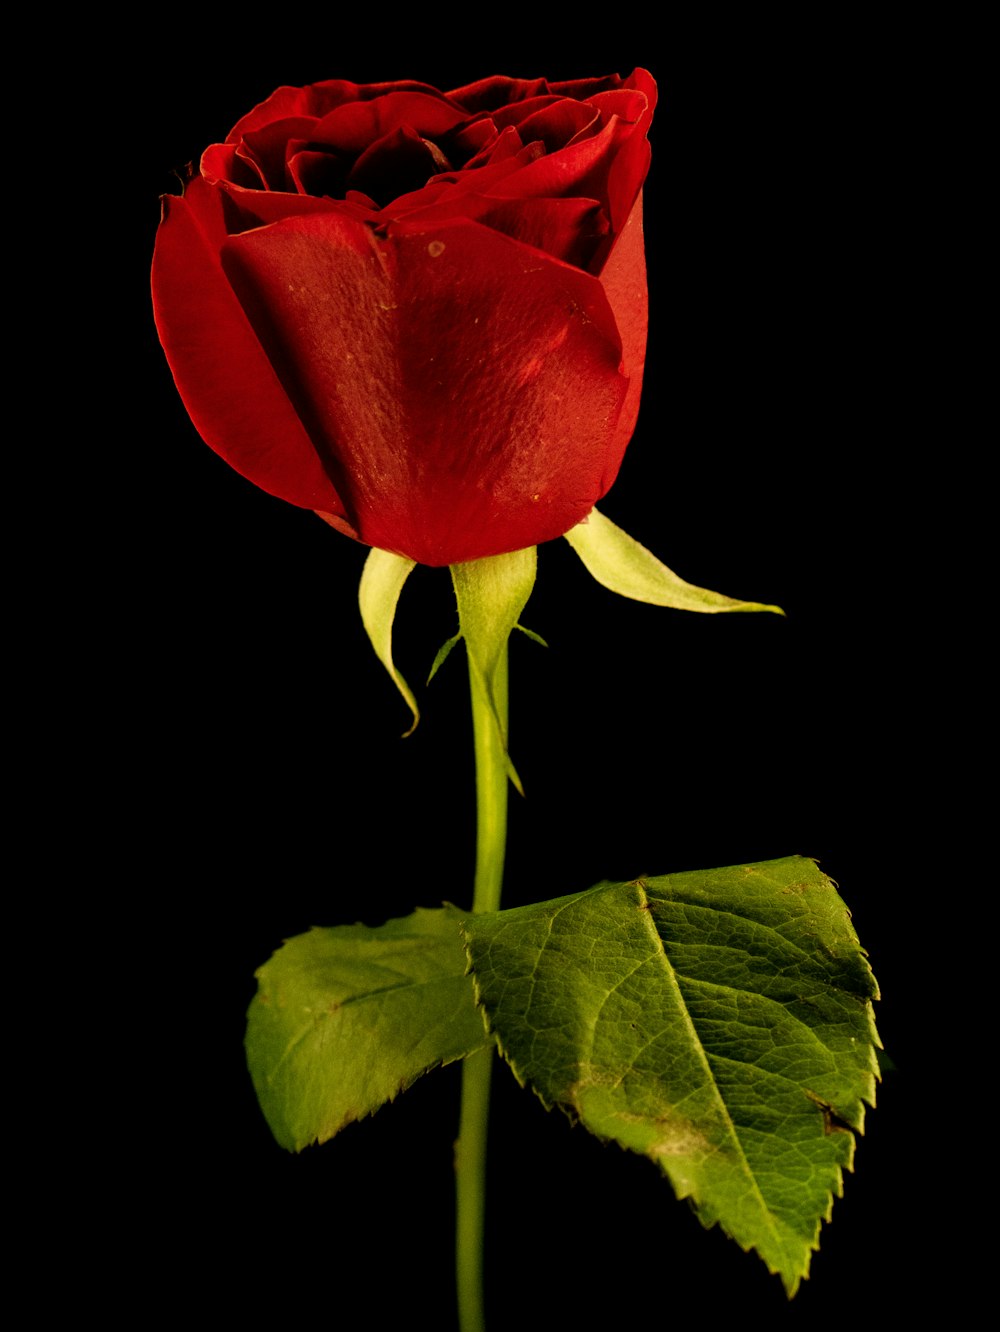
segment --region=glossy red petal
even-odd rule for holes
[[[546,93],[545,95],[518,101],[490,111],[488,117],[489,121],[499,129],[518,125],[523,121],[550,106],[558,104],[561,99],[554,95]]]
[[[561,96],[580,99],[589,98],[600,92],[614,90],[624,85],[619,75],[615,74],[608,76],[599,76],[593,78],[549,83],[550,89]]]
[[[279,121],[255,131],[246,133],[243,138],[244,148],[259,171],[266,188],[278,191],[287,191],[293,186],[286,169],[288,141],[307,139],[316,122],[313,118],[297,117]]]
[[[289,178],[296,191],[305,197],[334,198],[345,197],[350,166],[330,150],[321,151],[304,149],[297,144],[290,153],[287,165]]]
[[[220,205],[225,223],[225,232],[229,235],[294,216],[345,210],[351,211],[351,203],[323,197],[273,191],[250,190],[224,185],[220,188]],[[219,241],[220,247],[225,236]]]
[[[642,223],[642,197],[641,191],[601,273],[600,281],[613,312],[622,342],[624,366],[629,378],[627,393],[616,428],[614,443],[609,453],[614,463],[602,480],[604,491],[609,490],[616,477],[623,455],[635,428],[639,408],[647,339],[648,299]]]
[[[650,126],[657,102],[658,94],[657,86],[649,71],[639,66],[625,82],[624,86],[635,89],[643,93],[646,98],[646,108],[636,127],[639,133],[645,134]]]
[[[260,174],[256,167],[237,154],[239,145],[231,143],[210,145],[202,155],[200,169],[202,176],[213,183],[221,181],[231,182],[243,188],[260,190],[261,184]]]
[[[338,105],[358,100],[360,90],[358,85],[345,80],[332,80],[304,87],[281,87],[239,120],[227,137],[227,142],[237,142],[247,133],[265,127],[274,121],[291,117],[305,116],[319,118],[327,114]]]
[[[493,110],[534,97],[545,95],[550,91],[545,79],[527,80],[514,79],[503,76],[491,76],[449,92],[449,98],[471,111]]]
[[[512,198],[579,196],[604,200],[608,198],[608,181],[615,156],[632,132],[632,127],[614,118],[600,133],[539,158],[497,186],[492,192]]]
[[[398,198],[383,210],[382,217],[385,222],[419,213],[423,221],[426,210],[434,209],[428,215],[434,219],[455,217],[463,208],[462,200],[469,195],[478,196],[493,192],[495,186],[544,153],[541,144],[530,144],[508,157],[503,155],[474,171],[449,173],[433,179],[421,190]],[[477,217],[483,209],[473,201],[469,206],[468,217]]]
[[[434,142],[425,139],[409,126],[404,126],[391,132],[371,145],[354,164],[349,176],[349,187],[385,204],[402,195],[419,190],[429,178],[438,173],[451,171],[451,165]]]
[[[589,104],[560,99],[534,113],[517,124],[519,135],[526,142],[538,140],[544,143],[547,152],[552,154],[565,146],[599,121],[599,112]]]
[[[463,113],[440,99],[413,92],[392,92],[374,101],[348,104],[338,107],[315,125],[312,136],[314,143],[327,145],[347,155],[360,155],[372,144],[397,129],[407,126],[422,135],[443,135],[464,119]]]
[[[154,311],[159,335],[181,397],[201,437],[235,469],[265,490],[296,505],[343,514],[342,504],[305,429],[278,380],[220,266],[219,253],[226,236],[221,193],[200,178],[193,179],[183,198],[164,198],[164,216],[157,236],[152,275]]]
[[[423,229],[416,224],[391,225],[385,238],[351,218],[335,213],[293,219],[231,238],[224,247],[223,264],[294,407],[323,454],[352,525],[364,541],[434,566],[462,562],[555,538],[581,520],[603,494],[625,446],[618,423],[628,384],[617,326],[602,285],[588,275],[472,222]]]
[[[609,227],[607,218],[598,201],[577,198],[492,201],[485,198],[477,219],[491,228],[586,271]]]

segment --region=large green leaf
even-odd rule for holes
[[[589,891],[532,906],[466,918],[465,931],[478,996],[503,1053],[521,1083],[531,1085],[547,1106],[558,1105],[596,1134],[652,1158],[670,1178],[678,1197],[690,1197],[706,1227],[718,1222],[744,1249],[754,1248],[794,1295],[848,1168],[867,1102],[873,1103],[877,1069],[871,999],[878,997],[874,979],[835,885],[808,859],[797,858],[599,886]]]
[[[249,1067],[263,1112],[279,1144],[293,1151],[330,1138],[348,1123],[373,1112],[431,1068],[470,1055],[488,1041],[475,1001],[459,927],[465,914],[448,906],[435,910],[422,909],[377,928],[356,925],[316,929],[288,940],[257,973],[259,989],[249,1009],[246,1045]]]

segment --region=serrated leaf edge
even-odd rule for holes
[[[433,1062],[406,1079],[379,1104],[370,1109],[348,1112],[329,1133],[324,1132],[302,1139],[287,1135],[280,1137],[261,1106],[261,1113],[277,1142],[286,1150],[299,1154],[310,1147],[324,1144],[337,1136],[350,1125],[372,1117],[429,1073],[465,1059],[487,1047],[495,1037],[489,1028],[484,1010],[476,997],[476,1004],[483,1021],[483,1043],[465,1054],[452,1055]],[[279,947],[254,972],[257,989],[247,1009],[246,1020],[248,1024],[255,1005],[262,1003],[262,974],[273,959],[286,946],[303,935],[292,935],[283,939]],[[303,1033],[285,1047],[279,1060],[271,1066],[272,1073],[281,1067],[294,1050],[307,1036]],[[399,986],[390,986],[383,989],[409,988],[414,989],[449,981],[453,977],[437,977],[433,981],[406,982]],[[355,921],[352,926],[369,930],[377,927],[368,926],[362,921]],[[331,927],[313,925],[305,934]],[[451,902],[444,901],[441,908],[457,910]],[[463,922],[457,922],[460,936],[464,939]],[[258,1096],[256,1080],[248,1067],[254,1089]],[[417,907],[413,914],[436,909]],[[462,976],[469,976],[468,965]],[[365,993],[364,999],[376,992]],[[249,1061],[249,1051],[245,1049],[245,1053]],[[465,953],[468,962],[467,947]]]
[[[851,1135],[850,1157],[842,1166],[837,1164],[834,1184],[827,1196],[826,1208],[817,1221],[814,1233],[807,1243],[805,1269],[790,1280],[761,1253],[752,1242],[744,1243],[734,1236],[721,1218],[705,1220],[692,1190],[680,1192],[661,1164],[647,1153],[629,1148],[614,1138],[584,1125],[585,1131],[602,1143],[616,1146],[621,1151],[643,1156],[652,1162],[667,1181],[678,1200],[692,1198],[694,1214],[704,1229],[709,1230],[716,1226],[744,1252],[754,1252],[763,1261],[768,1272],[781,1280],[788,1299],[794,1298],[802,1281],[809,1279],[812,1255],[819,1250],[823,1223],[830,1224],[835,1199],[843,1197],[845,1169],[853,1174],[857,1135],[864,1136],[864,1106],[858,1129],[848,1126],[841,1130]],[[466,976],[471,975],[476,1003],[482,1014],[487,1033],[492,1036],[498,1051],[511,1071],[519,1086],[532,1092],[548,1113],[558,1108],[575,1128],[582,1123],[581,1116],[571,1105],[559,1100],[550,1100],[522,1073],[491,1022],[471,955],[469,935],[464,920],[460,928],[467,959]],[[626,884],[637,889],[642,899],[637,908],[645,917],[671,975],[676,975],[651,918],[645,880],[640,877]],[[746,1159],[743,1147],[724,1101],[720,1095],[724,1112],[747,1170],[758,1193],[759,1187]],[[883,1048],[875,1026],[872,1000],[868,999],[865,1005],[869,1021],[873,1061],[875,1048]],[[568,903],[595,892],[618,886],[609,880],[605,880],[590,889],[558,900]],[[879,997],[878,986],[864,950],[859,944],[859,950],[866,963],[866,969],[872,980],[875,1000]],[[837,1114],[835,1108],[803,1088],[804,1094],[825,1110]],[[682,1002],[682,1008],[700,1053],[704,1053],[702,1043],[691,1023],[686,1005]],[[876,1105],[874,1085],[871,1097],[861,1093],[860,1100],[872,1109]],[[769,1221],[772,1214],[763,1196],[759,1194]],[[874,1082],[881,1080],[875,1059]],[[825,876],[837,891],[834,881]]]

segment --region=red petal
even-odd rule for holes
[[[615,474],[626,440],[617,426],[627,383],[618,331],[600,282],[474,222],[423,228],[417,223],[391,224],[386,239],[339,212],[293,219],[235,237],[224,248],[225,267],[301,419],[323,451],[350,520],[365,542],[435,566],[464,561],[535,544],[559,535],[580,521],[605,491],[605,477]]]
[[[599,113],[589,104],[560,99],[550,104],[517,123],[518,133],[524,142],[539,140],[543,142],[548,153],[553,153],[564,147],[579,134],[599,120]]]
[[[239,189],[224,184],[220,191],[226,234],[231,235],[293,216],[342,210],[347,206],[342,200],[272,191]]]
[[[407,193],[420,190],[432,175],[451,170],[451,166],[433,141],[426,140],[407,125],[391,132],[369,146],[355,163],[349,177],[349,188],[361,191],[385,205]]]
[[[213,183],[221,181],[231,182],[241,187],[257,190],[261,187],[260,173],[255,167],[238,154],[238,145],[228,143],[210,145],[202,155],[200,166],[201,175]]]
[[[443,223],[464,219],[481,222],[495,230],[582,269],[598,272],[612,243],[600,244],[610,230],[607,219],[598,201],[582,199],[500,199],[446,182],[440,182],[409,198],[401,209],[398,202],[382,212],[383,226],[404,220],[411,227],[418,225],[423,229]]]
[[[568,198],[564,199],[523,199],[499,201],[483,199],[484,209],[477,214],[478,220],[498,231],[579,268],[587,269],[601,240],[609,230],[608,220],[599,203],[588,199]]]
[[[163,219],[157,237],[152,276],[154,312],[160,337],[179,391],[194,424],[205,441],[234,468],[263,489],[299,506],[342,514],[344,509],[313,445],[273,371],[221,269],[218,253],[226,238],[220,192],[196,176],[182,198],[165,197]]]
[[[503,76],[492,76],[447,93],[448,97],[472,112],[495,110],[526,99],[546,95],[549,91],[549,86],[544,79],[530,80],[513,79]]]
[[[238,121],[227,137],[227,142],[239,142],[246,133],[263,128],[277,120],[300,116],[323,117],[340,104],[357,100],[360,91],[357,85],[347,81],[334,80],[303,87],[282,86]]]
[[[289,155],[288,172],[295,189],[302,195],[339,199],[345,195],[350,163],[346,163],[331,151],[310,150],[299,147]]]
[[[337,108],[316,124],[311,134],[312,142],[329,146],[346,155],[359,155],[372,144],[396,129],[408,126],[421,135],[442,135],[464,119],[463,114],[439,98],[433,98],[421,93],[405,92],[392,92],[373,101],[352,103]]]
[[[617,89],[623,85],[619,74],[587,79],[558,82],[550,83],[550,89],[561,96],[580,99],[590,98],[598,93]],[[625,86],[630,86],[627,81]]]
[[[308,139],[311,131],[316,123],[315,119],[299,117],[280,120],[259,130],[246,133],[242,142],[260,173],[266,188],[278,191],[288,191],[292,182],[285,172],[289,141]]]
[[[616,428],[614,444],[609,455],[614,463],[602,478],[603,492],[607,492],[615,480],[623,454],[634,430],[638,414],[647,340],[648,300],[642,224],[642,197],[640,193],[603,269],[600,279],[615,317],[622,344],[623,365],[629,377],[628,390]]]
[[[617,233],[627,217],[635,196],[625,202],[617,187],[613,193],[609,182],[615,162],[627,146],[629,138],[634,134],[634,127],[613,118],[600,133],[542,157],[493,188],[491,192],[501,196],[515,198],[577,196],[607,201],[613,230]]]

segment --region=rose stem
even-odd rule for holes
[[[460,1332],[484,1332],[483,1263],[488,1108],[494,1052],[492,1046],[466,1059],[463,1063],[461,1113],[456,1158],[457,1229],[456,1242],[456,1271]],[[473,908],[475,912],[499,910],[506,841],[508,782],[505,753],[492,710],[477,685],[470,670],[477,794],[477,845]],[[508,715],[508,678],[507,647],[504,643],[495,681],[495,702],[501,726],[506,734]]]

